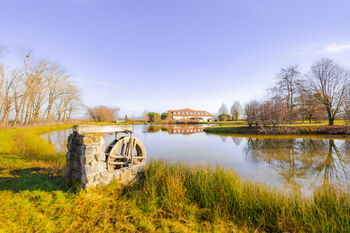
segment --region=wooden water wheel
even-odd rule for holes
[[[114,140],[108,147],[106,152],[107,156],[107,167],[108,171],[112,171],[116,169],[128,166],[130,164],[137,164],[146,161],[146,150],[144,144],[138,139],[134,137],[121,137],[121,138]]]

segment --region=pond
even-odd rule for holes
[[[262,136],[223,135],[207,134],[202,130],[208,125],[133,125],[134,136],[138,138],[146,145],[148,159],[157,159],[174,162],[180,161],[189,164],[209,164],[214,167],[217,165],[234,170],[240,177],[245,178],[287,191],[293,190],[308,194],[322,185],[329,184],[349,190],[350,186],[350,140],[314,137],[290,137]],[[43,135],[44,138],[54,145],[57,151],[66,152],[66,140],[71,130],[62,130]],[[113,140],[113,135],[105,135],[106,145]]]

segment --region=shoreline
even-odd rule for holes
[[[302,135],[319,135],[340,136],[340,135],[345,137],[350,135],[350,126],[342,126],[336,125],[338,126],[267,126],[263,127],[261,126],[255,127],[257,126],[250,127],[246,126],[242,127],[238,126],[220,126],[206,127],[203,132],[210,133],[231,134],[254,135],[268,135],[272,136],[295,135],[299,136]]]

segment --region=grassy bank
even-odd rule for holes
[[[299,125],[292,125],[294,126],[287,125],[271,126],[259,127],[253,126],[253,127],[234,125],[228,125],[226,126],[218,126],[208,127],[204,129],[205,132],[210,133],[235,134],[239,134],[262,135],[350,135],[350,126],[340,125],[331,126],[323,125],[313,125],[309,126]]]
[[[50,145],[39,139],[39,135],[59,128],[43,128],[4,130],[0,131],[0,232],[114,232],[118,231],[125,232],[196,232],[200,231],[209,232],[261,231],[274,232],[348,232],[350,228],[350,203],[349,194],[325,187],[316,192],[312,198],[283,194],[275,190],[270,190],[264,186],[240,179],[234,172],[221,169],[213,169],[203,166],[191,166],[154,161],[150,162],[145,173],[140,178],[138,182],[127,186],[114,182],[107,186],[85,190],[73,190],[64,183],[63,175],[62,155],[55,153]],[[31,144],[40,144],[40,147],[35,147]]]

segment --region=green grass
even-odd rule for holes
[[[328,125],[328,121],[327,120],[323,120],[318,122],[312,121],[311,125],[310,123],[309,125],[308,121],[305,121],[304,123],[301,121],[296,121],[295,123],[291,124],[284,124],[284,126],[317,126]],[[346,121],[342,120],[335,120],[334,123],[334,125],[346,125]]]
[[[203,166],[190,166],[178,163],[174,164],[158,161],[151,161],[147,167],[146,171],[135,184],[123,185],[114,180],[110,185],[84,190],[71,189],[63,179],[64,169],[62,156],[52,150],[52,146],[38,138],[40,134],[59,129],[69,128],[69,126],[0,130],[0,232],[145,232],[252,232],[350,232],[350,203],[349,194],[325,186],[317,191],[313,197],[303,197],[297,194],[283,194],[276,190],[271,190],[264,186],[240,179],[233,171]],[[34,147],[34,143],[40,144]]]
[[[230,134],[242,134],[241,130],[237,130],[239,126],[240,127],[248,127],[248,125],[246,121],[240,121],[236,122],[234,121],[230,123],[228,122],[224,122],[224,124],[220,124],[219,126],[213,126],[205,128],[205,132],[209,133]],[[324,126],[328,126],[328,121],[314,122],[311,123],[313,124],[304,123],[300,122],[302,121],[298,121],[292,124],[281,124],[276,126],[279,127],[298,127],[306,134],[317,134],[317,128],[320,127]],[[346,125],[344,120],[335,120],[334,125],[337,126],[344,126]],[[288,134],[287,130],[285,134]]]
[[[63,167],[65,163],[65,155],[57,153],[54,149],[52,145],[48,144],[40,135],[54,130],[58,130],[70,128],[70,124],[65,126],[57,126],[15,129],[0,130],[0,191],[10,190],[16,192],[23,190],[34,190],[38,189],[47,190],[55,190],[64,187],[66,185],[63,179]]]

